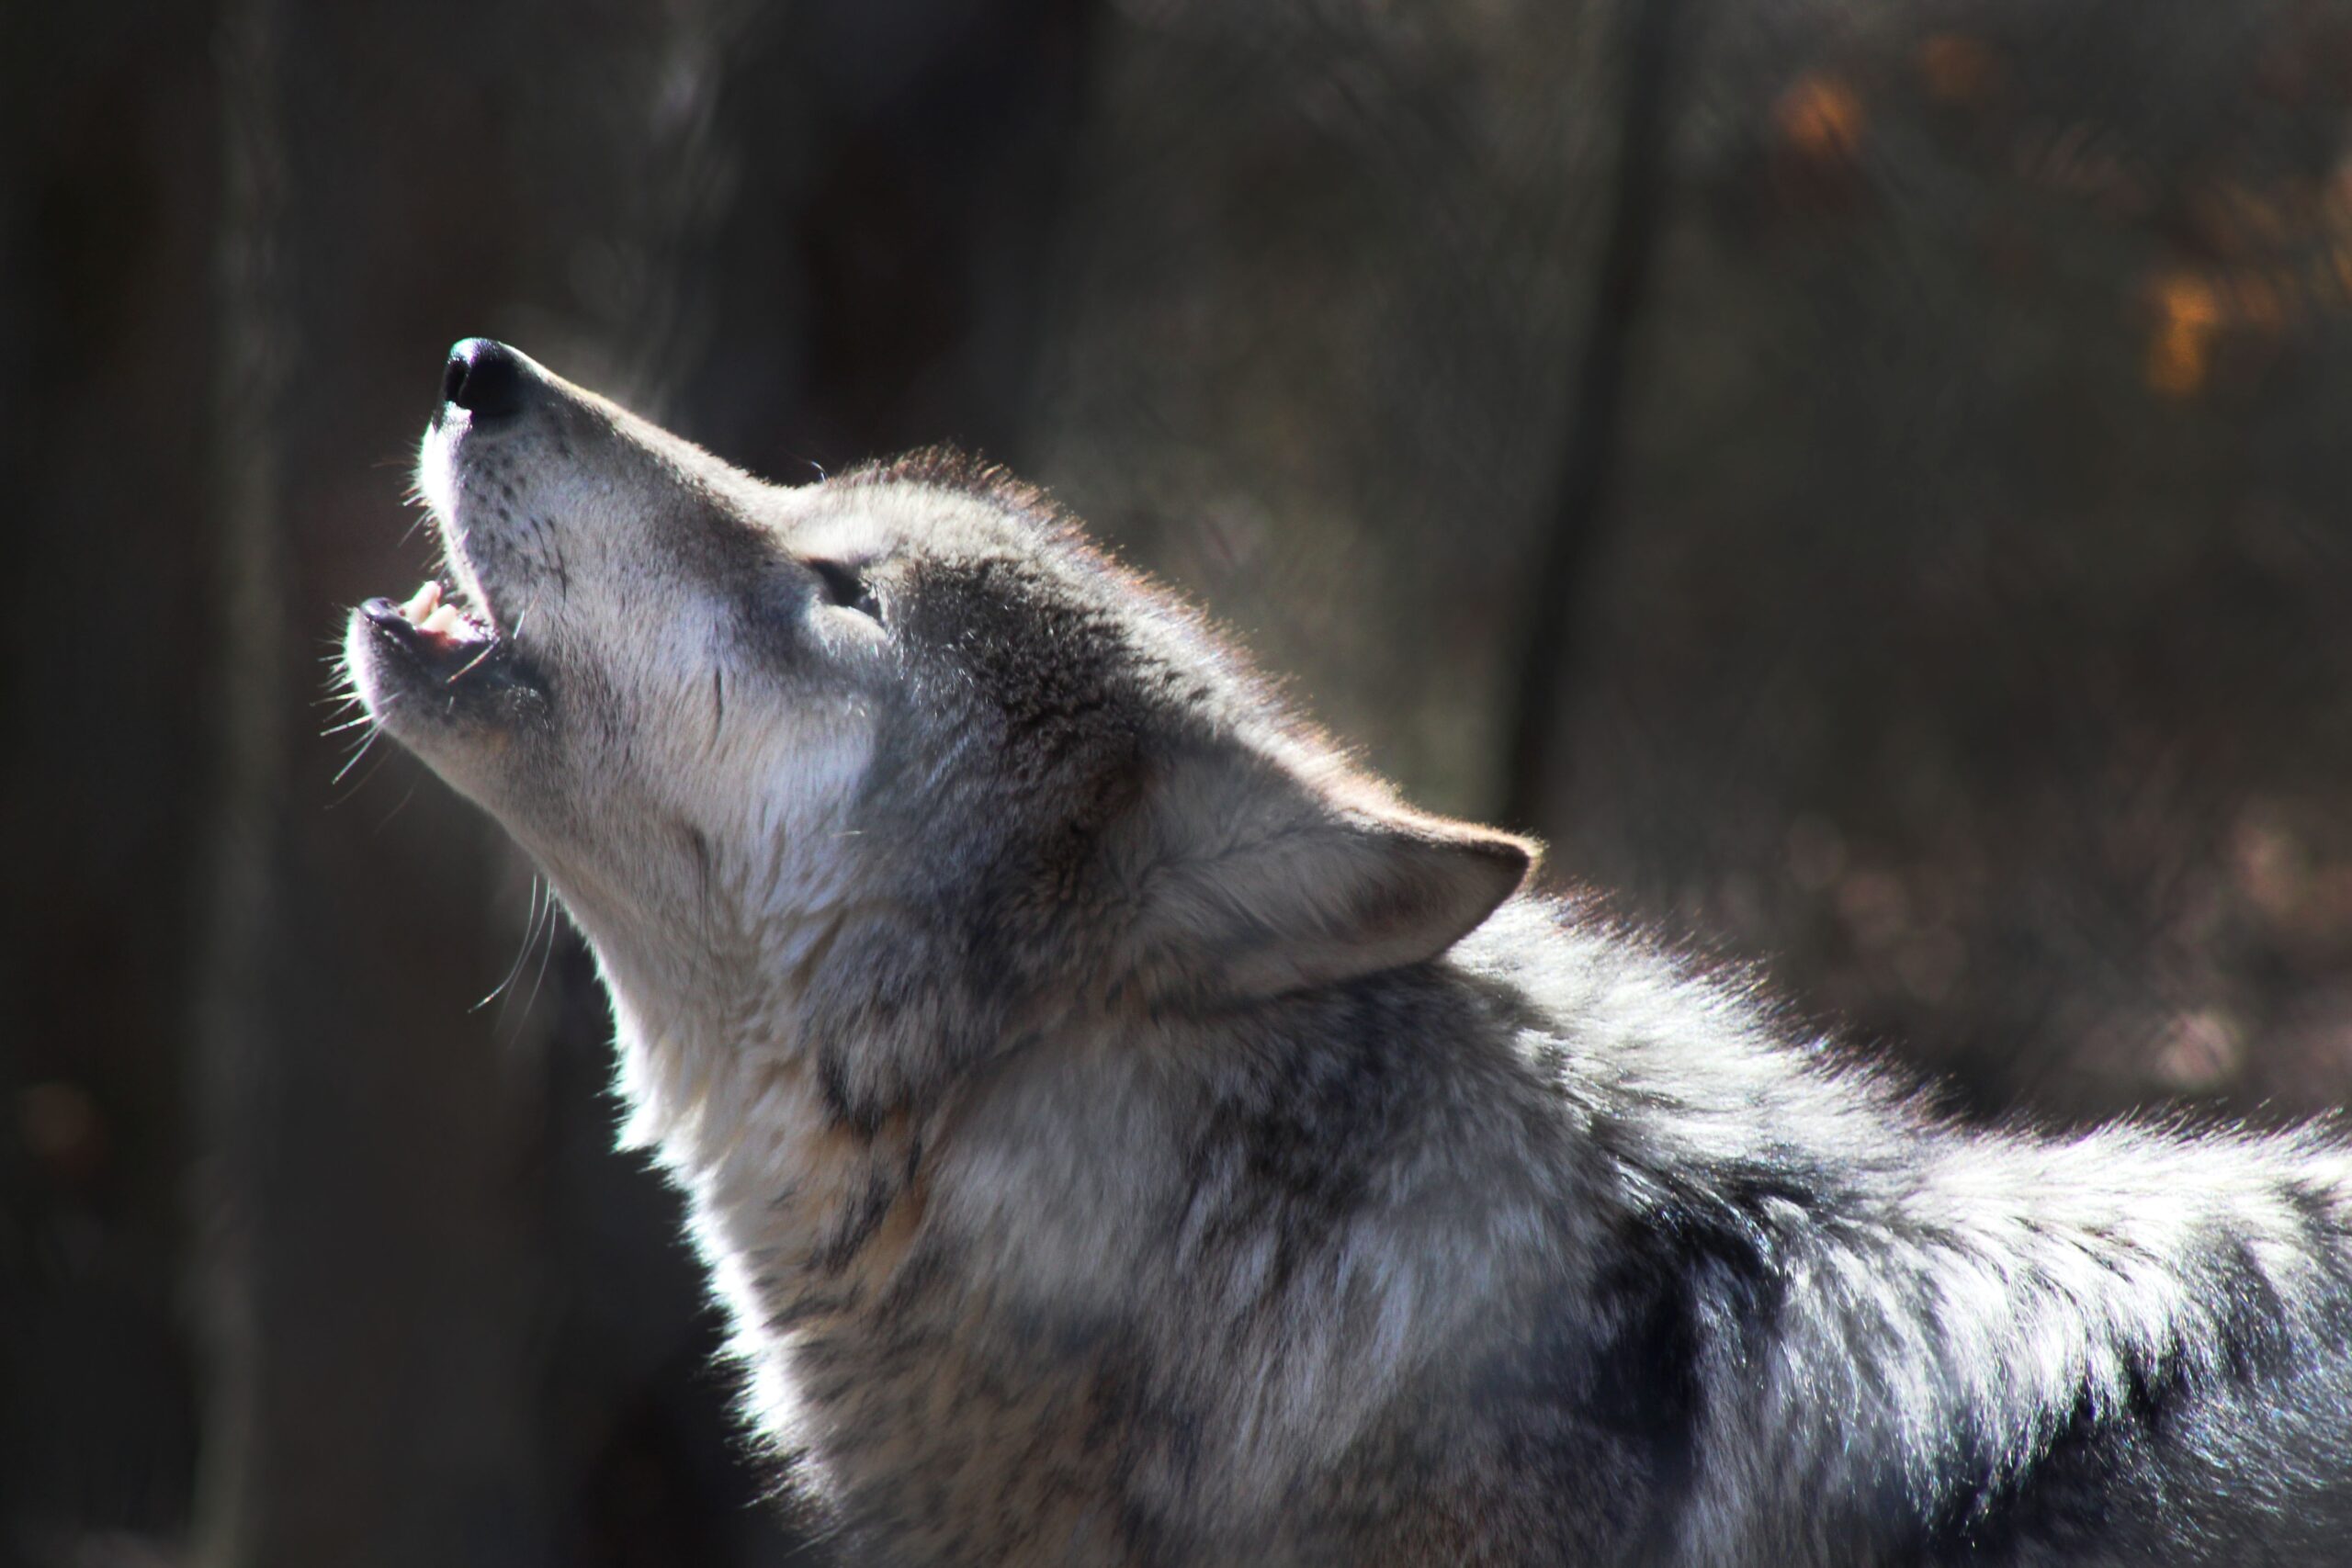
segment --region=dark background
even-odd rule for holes
[[[2047,1121],[2183,1101],[2269,1120],[2334,1106],[2352,1082],[2352,4],[2343,0],[871,0],[77,4],[0,6],[0,504],[9,514],[0,660],[0,1555],[37,1565],[756,1564],[799,1560],[730,1427],[713,1318],[658,1179],[610,1151],[604,1007],[584,956],[501,838],[408,758],[326,728],[326,660],[351,602],[413,588],[428,563],[401,496],[448,341],[495,334],[777,479],[947,438],[1012,462],[1238,628],[1311,706],[1423,803],[1541,832],[1552,876],[1766,976],[1801,1009],[1944,1078],[1957,1112]]]

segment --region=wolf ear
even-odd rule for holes
[[[1480,924],[1521,886],[1535,857],[1532,844],[1509,835],[1414,811],[1336,761],[1315,760],[1306,770],[1238,744],[1212,742],[1148,765],[1122,856],[1135,903],[1137,970],[1154,994],[1227,999],[1258,998],[1432,959]]]

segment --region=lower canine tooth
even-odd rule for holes
[[[437,608],[441,595],[441,586],[437,581],[427,581],[401,608],[402,615],[412,622],[417,622]]]
[[[421,625],[421,629],[427,634],[442,637],[452,637],[461,626],[461,617],[454,605],[441,604],[433,610],[431,614]]]

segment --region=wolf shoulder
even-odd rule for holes
[[[1914,1088],[1844,1049],[1792,1034],[1745,978],[1709,975],[1655,944],[1521,896],[1460,945],[1430,986],[1465,999],[1449,1043],[1523,1071],[1551,1101],[1534,1121],[1505,1109],[1488,1123],[1499,1164],[1520,1159],[1549,1171],[1548,1275],[1480,1320],[1459,1388],[1467,1447],[1514,1456],[1518,1489],[1580,1498],[1583,1515],[1546,1522],[1657,1562],[2342,1562],[2352,1559],[2352,1156],[2335,1131],[2132,1122],[2066,1132],[1963,1128],[1925,1108]]]
[[[1655,945],[1521,896],[1439,962],[1364,980],[1022,1075],[974,1112],[970,1157],[1001,1161],[992,1179],[956,1182],[965,1233],[990,1236],[996,1299],[1025,1303],[1028,1334],[1069,1346],[1108,1333],[1139,1344],[1153,1420],[1226,1435],[1159,1484],[1177,1536],[1232,1523],[1235,1545],[1290,1539],[1301,1562],[2352,1562],[2352,1159],[2333,1134],[2121,1125],[2062,1134],[1964,1129],[1923,1110],[1904,1084],[1833,1047],[1792,1038],[1747,985],[1702,974]]]

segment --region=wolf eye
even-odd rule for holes
[[[806,563],[818,580],[827,603],[861,613],[877,621],[881,618],[879,606],[858,568],[844,563],[820,559],[811,559]]]

